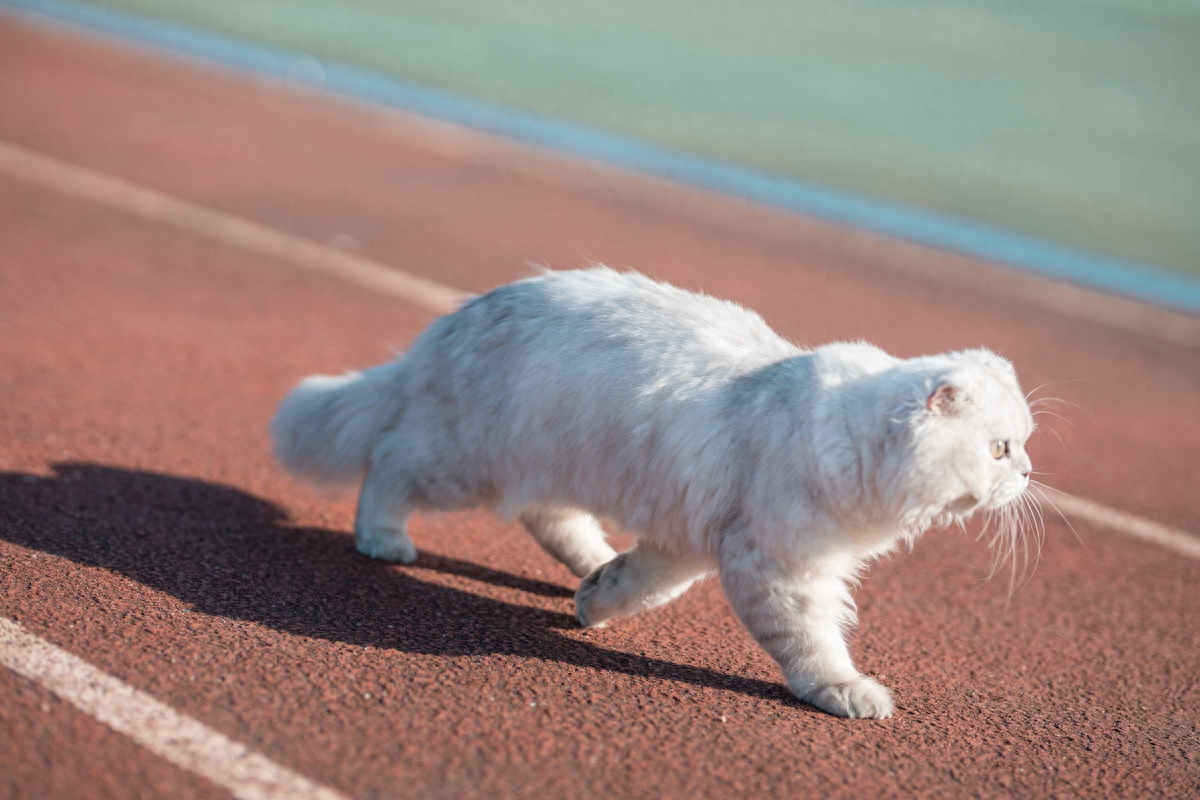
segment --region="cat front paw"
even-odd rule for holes
[[[798,696],[806,702],[831,714],[842,717],[868,719],[883,719],[893,716],[894,704],[889,690],[879,682],[869,677],[860,675],[856,678],[845,682],[823,686]]]
[[[593,601],[599,589],[601,580],[604,570],[604,564],[586,576],[582,581],[575,595],[576,616],[582,627],[602,628],[607,626],[606,618],[602,618],[602,612]]]

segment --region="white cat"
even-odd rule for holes
[[[357,549],[369,556],[408,563],[417,556],[405,524],[413,510],[490,506],[521,520],[544,548],[584,579],[575,597],[578,620],[592,627],[663,604],[714,570],[740,621],[779,664],[791,692],[836,716],[884,718],[894,711],[890,692],[854,668],[843,635],[856,618],[848,588],[866,562],[931,527],[1000,508],[1007,541],[1014,540],[1031,467],[1024,448],[1034,423],[1010,363],[984,349],[900,361],[871,345],[838,343],[806,351],[780,338],[755,312],[633,274],[597,269],[548,273],[496,289],[433,323],[398,362],[336,377],[310,376],[286,397],[271,424],[277,458],[291,470],[323,484],[362,480],[355,527]],[[617,555],[595,518],[608,517],[638,537],[633,549]]]

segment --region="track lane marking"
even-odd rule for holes
[[[64,163],[0,141],[0,169],[12,176],[76,198],[90,201],[153,222],[162,224],[346,281],[422,306],[440,314],[455,310],[469,295],[465,292],[244,219],[200,206],[84,168]]]
[[[1099,528],[1112,531],[1162,547],[1200,560],[1200,539],[1186,532],[1115,509],[1107,507],[1087,499],[1051,489],[1052,497],[1042,498],[1041,502],[1044,510],[1081,520]]]
[[[470,295],[460,290],[370,261],[234,216],[195,205],[85,168],[67,164],[0,140],[0,171],[44,188],[89,201],[144,219],[237,247],[393,296],[440,314],[451,312]],[[1085,499],[1055,491],[1053,501],[1061,511],[1091,524],[1200,559],[1200,539],[1193,535]]]
[[[19,623],[0,615],[0,664],[44,687],[79,710],[173,764],[202,777],[230,791],[238,800],[348,800],[346,795],[319,784],[255,752],[193,718],[183,714],[24,629]]]

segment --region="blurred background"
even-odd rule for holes
[[[89,3],[173,21],[379,72],[432,88],[643,139],[680,152],[732,162],[866,197],[951,215],[1089,252],[1177,273],[1200,275],[1200,4],[1191,0],[764,0],[611,0],[563,3],[546,0],[341,0],[104,0]]]

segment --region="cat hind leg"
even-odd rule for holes
[[[578,577],[582,578],[613,559],[618,554],[606,541],[604,532],[599,523],[592,515],[575,509],[542,507],[528,510],[519,515],[521,522],[545,550],[568,567]]]
[[[664,550],[641,540],[629,551],[622,553],[592,572],[583,580],[575,596],[577,618],[584,627],[604,627],[612,619],[629,616],[664,604],[680,596],[699,578],[711,571],[711,566]]]
[[[404,489],[406,483],[386,461],[373,459],[363,480],[359,496],[354,527],[356,550],[371,558],[408,564],[416,560],[417,551],[407,531],[407,520],[413,509]]]

